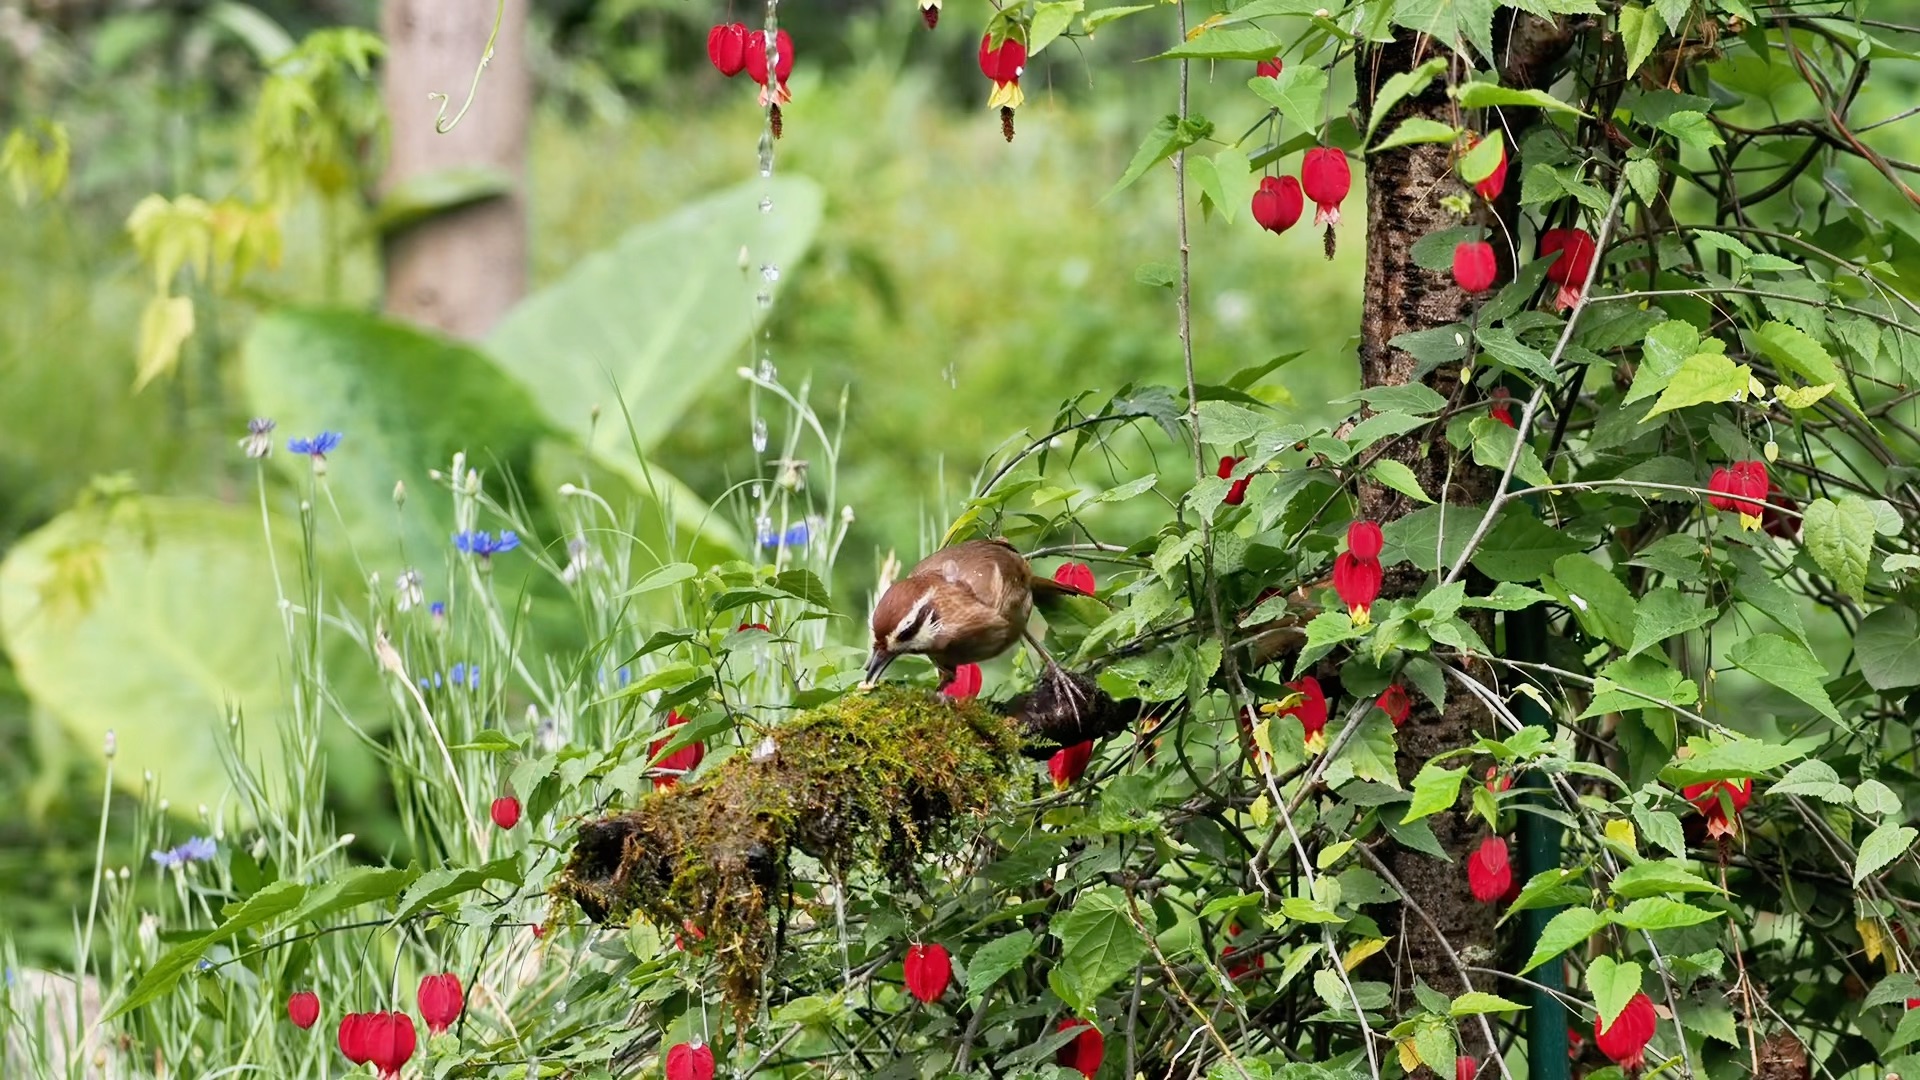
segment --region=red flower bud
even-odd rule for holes
[[[299,1029],[306,1030],[312,1028],[317,1021],[320,1011],[320,1000],[314,991],[300,991],[290,995],[287,1001],[287,1011],[290,1022]]]
[[[1344,152],[1336,148],[1316,147],[1305,152],[1301,169],[1301,185],[1306,196],[1317,205],[1315,224],[1335,225],[1340,219],[1339,206],[1349,192],[1351,181],[1350,167]]]
[[[1501,773],[1497,765],[1491,765],[1486,769],[1484,785],[1490,793],[1498,794],[1510,790],[1513,784],[1513,779],[1511,775]]]
[[[1257,76],[1262,77],[1278,78],[1284,69],[1283,59],[1277,56],[1270,60],[1257,62]]]
[[[679,1043],[670,1048],[666,1057],[665,1072],[667,1080],[712,1080],[715,1075],[715,1062],[711,1048],[703,1043]]]
[[[791,98],[786,85],[792,70],[794,59],[792,42],[786,30],[781,29],[774,36],[774,87],[768,85],[768,55],[767,33],[763,30],[750,31],[747,35],[744,51],[744,64],[749,77],[762,87],[759,101],[762,105],[787,103]]]
[[[1056,1051],[1056,1063],[1061,1067],[1074,1069],[1090,1080],[1098,1071],[1104,1057],[1104,1037],[1097,1028],[1083,1020],[1069,1017],[1060,1021],[1056,1028],[1057,1033],[1081,1028],[1080,1034]]]
[[[936,28],[939,20],[941,5],[941,0],[921,0],[920,5],[923,19],[929,31]]]
[[[1221,949],[1220,956],[1230,980],[1237,982],[1251,975],[1257,970],[1265,967],[1265,955],[1256,952],[1249,958],[1244,958],[1236,961],[1231,959],[1237,952],[1236,946],[1228,945]]]
[[[1384,539],[1381,527],[1372,521],[1360,520],[1351,523],[1347,531],[1347,550],[1357,558],[1364,560],[1377,560],[1383,549]]]
[[[1467,873],[1470,890],[1475,899],[1483,903],[1493,903],[1500,900],[1514,883],[1506,841],[1498,837],[1488,836],[1469,858],[1467,864]]]
[[[1718,780],[1690,785],[1683,788],[1682,796],[1708,820],[1708,835],[1714,838],[1735,835],[1739,832],[1738,816],[1750,802],[1753,786],[1752,778],[1744,778],[1738,781]]]
[[[1474,294],[1484,292],[1491,288],[1497,279],[1497,269],[1494,250],[1486,240],[1459,243],[1454,250],[1452,268],[1455,281],[1464,291]]]
[[[411,1017],[402,1012],[378,1012],[365,1015],[361,1031],[362,1045],[368,1062],[372,1063],[381,1077],[391,1080],[399,1076],[401,1070],[414,1053],[417,1041],[416,1031]]]
[[[366,1037],[367,1020],[374,1014],[356,1013],[348,1013],[343,1016],[338,1027],[338,1046],[344,1056],[356,1066],[365,1064],[370,1060]]]
[[[656,790],[660,790],[674,787],[679,777],[697,767],[704,758],[704,742],[695,741],[658,760],[655,764],[656,769],[665,770],[664,774],[654,777],[653,784]],[[650,745],[650,755],[658,757],[671,739],[670,735],[652,741]],[[676,712],[670,711],[667,722],[668,729],[687,722]]]
[[[1318,737],[1322,736],[1328,720],[1327,700],[1317,678],[1310,675],[1286,684],[1289,688],[1302,694],[1303,701],[1281,710],[1281,714],[1295,717],[1301,724],[1305,737],[1310,744]]]
[[[1657,1023],[1657,1016],[1653,1004],[1645,993],[1636,993],[1610,1026],[1603,1026],[1598,1017],[1595,1023],[1595,1044],[1609,1059],[1631,1073],[1644,1067],[1644,1049],[1651,1040]]]
[[[1088,564],[1068,562],[1057,567],[1052,578],[1055,582],[1069,587],[1087,595],[1093,595],[1096,591],[1095,575]]]
[[[490,815],[494,825],[503,830],[512,830],[521,818],[521,805],[518,799],[512,796],[503,796],[493,801],[490,808]]]
[[[1509,164],[1509,159],[1506,147],[1503,140],[1500,158],[1492,173],[1474,185],[1477,193],[1485,200],[1489,202],[1496,200],[1503,191]],[[1476,136],[1468,147],[1469,151],[1479,145],[1480,139]]]
[[[1473,1056],[1461,1055],[1456,1058],[1456,1080],[1473,1080],[1477,1075],[1479,1066],[1477,1061]]]
[[[1361,559],[1350,551],[1341,553],[1335,560],[1333,575],[1335,589],[1342,601],[1347,604],[1353,622],[1361,626],[1370,622],[1370,606],[1378,598],[1383,582],[1383,569],[1377,559]]]
[[[907,949],[903,964],[905,986],[914,997],[924,1003],[930,1003],[941,997],[951,983],[952,963],[948,950],[939,944],[926,945],[914,944]]]
[[[1376,701],[1376,705],[1390,717],[1396,728],[1402,727],[1410,715],[1411,701],[1406,690],[1397,683],[1389,685]]]
[[[1300,184],[1293,176],[1276,177],[1263,177],[1251,201],[1251,212],[1256,224],[1278,235],[1298,222],[1303,212],[1304,202]]]
[[[464,1007],[464,996],[460,981],[453,972],[423,977],[418,987],[416,998],[419,1011],[431,1035],[437,1035],[447,1031],[459,1017]]]
[[[983,683],[982,670],[978,664],[971,663],[961,665],[956,669],[954,678],[942,689],[942,693],[946,696],[958,699],[969,699],[979,696]]]
[[[710,61],[726,77],[734,77],[744,69],[748,30],[742,22],[716,25],[710,30],[707,45]]]
[[[1055,790],[1063,790],[1075,783],[1081,778],[1090,763],[1093,752],[1093,742],[1090,740],[1059,749],[1049,760],[1048,766]]]
[[[1241,505],[1244,500],[1250,477],[1244,477],[1232,482],[1223,501],[1227,505]],[[1217,477],[1223,479],[1230,478],[1235,467],[1246,458],[1233,456],[1221,457],[1217,470]]]
[[[1765,513],[1765,504],[1771,487],[1766,466],[1761,460],[1735,462],[1729,467],[1716,468],[1710,476],[1708,502],[1716,510],[1737,512],[1744,528],[1751,530],[1761,526]]]
[[[1493,403],[1489,410],[1489,416],[1511,428],[1518,428],[1510,410],[1510,394],[1505,386],[1497,386],[1492,389],[1490,397]]]
[[[1538,238],[1541,257],[1555,256],[1547,271],[1548,278],[1560,286],[1555,305],[1562,309],[1574,307],[1582,298],[1582,291],[1591,268],[1596,249],[1593,237],[1581,228],[1547,230]]]

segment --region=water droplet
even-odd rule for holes
[[[764,452],[768,444],[768,433],[766,421],[761,418],[754,418],[752,426],[752,442],[753,448],[756,453]],[[755,499],[760,497],[756,489]]]
[[[774,142],[770,130],[762,133],[758,143],[758,161],[761,178],[771,178],[774,160]]]
[[[774,283],[780,280],[781,272],[779,266],[772,264],[763,264],[760,268],[760,272],[763,280],[769,283]]]
[[[564,1013],[567,1011],[568,1003],[563,999],[555,1002],[554,1007],[556,1012],[560,1013]]]
[[[943,370],[943,377],[951,389],[957,389],[957,369],[956,365],[952,363],[948,363]]]
[[[763,197],[759,203],[759,209],[764,214],[771,213],[774,204],[771,197]]]
[[[762,308],[770,307],[773,298],[769,291],[763,290],[756,294],[755,298],[758,305]]]
[[[777,369],[770,357],[762,357],[758,370],[758,377],[765,382],[775,382],[778,375]]]

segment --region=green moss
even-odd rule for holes
[[[975,701],[956,701],[891,686],[868,693],[853,693],[769,730],[778,748],[771,760],[756,762],[738,753],[702,781],[651,794],[633,811],[582,825],[579,844],[555,891],[598,920],[644,917],[712,957],[735,1008],[747,1010],[759,992],[774,938],[770,915],[787,884],[787,859],[794,848],[843,873],[865,865],[904,875],[917,857],[947,841],[962,818],[984,814],[1005,795],[1016,774],[1020,744],[1019,724]]]

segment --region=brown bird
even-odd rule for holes
[[[941,549],[916,565],[884,593],[872,614],[873,647],[866,670],[867,684],[874,683],[899,655],[922,654],[935,664],[943,686],[953,679],[959,665],[993,659],[1024,638],[1042,657],[1052,678],[1065,678],[1064,672],[1026,626],[1037,598],[1087,595],[1078,588],[1035,576],[1026,559],[1007,540],[970,540]]]

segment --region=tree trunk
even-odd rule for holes
[[[391,147],[383,190],[450,168],[483,168],[503,171],[513,178],[509,193],[436,215],[384,237],[386,313],[464,339],[478,339],[526,293],[528,252],[524,180],[531,106],[531,83],[525,56],[527,0],[506,0],[492,59],[487,64],[470,107],[458,124],[444,134],[435,130],[440,107],[428,95],[448,94],[445,113],[449,120],[460,112],[488,44],[494,5],[463,0],[385,0],[381,29],[389,46],[384,69],[384,95],[391,122]]]
[[[1368,250],[1360,355],[1362,379],[1366,386],[1401,385],[1414,381],[1416,358],[1388,344],[1395,336],[1466,320],[1470,299],[1447,275],[1422,269],[1414,263],[1413,246],[1422,236],[1458,224],[1440,200],[1463,189],[1452,169],[1453,148],[1444,144],[1421,144],[1374,154],[1367,166]],[[1464,991],[1463,980],[1448,952],[1492,948],[1495,909],[1473,901],[1465,873],[1466,860],[1483,835],[1483,825],[1462,809],[1452,809],[1426,819],[1452,864],[1396,845],[1382,854],[1406,893],[1393,924],[1382,928],[1397,939],[1391,953],[1400,959],[1397,982],[1404,993],[1417,978],[1450,997]],[[1437,711],[1422,697],[1400,734],[1399,773],[1404,784],[1434,755],[1469,743],[1487,718],[1475,700],[1451,688],[1447,708]],[[1396,446],[1392,455],[1412,469],[1427,493],[1456,505],[1485,505],[1498,478],[1437,439],[1409,439]],[[1384,81],[1446,51],[1430,39],[1403,34],[1401,39],[1361,56],[1362,98],[1368,108]],[[1418,116],[1449,124],[1459,121],[1441,78],[1425,92],[1398,103],[1379,129],[1390,133],[1403,118]],[[1419,507],[1410,498],[1377,484],[1361,484],[1362,515],[1377,522],[1391,521]],[[1461,385],[1459,364],[1447,364],[1426,375],[1423,382],[1458,405],[1473,391]],[[1416,593],[1427,575],[1405,564],[1387,572],[1382,597]],[[1462,1025],[1468,1053],[1480,1058],[1489,1052],[1476,1025]],[[1441,943],[1414,908],[1422,910],[1447,941]]]

